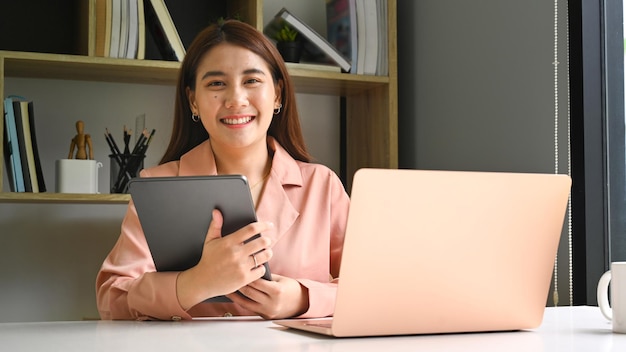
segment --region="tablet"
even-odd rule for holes
[[[227,235],[234,232],[248,224],[257,220],[250,191],[246,177],[242,175],[216,175],[214,176],[187,176],[134,178],[130,180],[128,189],[136,208],[137,213],[157,271],[183,271],[197,264],[201,257],[204,242],[212,217],[212,210],[216,208],[222,212],[224,221],[221,235]],[[266,272],[263,278],[271,280],[269,265],[265,263]],[[251,241],[260,236],[258,233],[247,241]]]

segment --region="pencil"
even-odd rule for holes
[[[104,130],[106,130],[106,134],[110,140],[112,149],[113,149],[115,155],[116,152],[118,155],[122,155],[113,137],[109,131],[108,132],[108,128]]]
[[[130,180],[131,176],[127,170],[127,166],[123,159],[121,154],[107,128],[105,135],[105,138],[111,150],[113,156],[118,165],[120,170],[115,184],[110,186],[110,193],[118,193],[120,190],[120,179],[126,178]]]
[[[133,149],[132,154],[137,154],[141,148],[146,138],[146,130],[144,130],[142,134],[139,137]]]
[[[152,129],[151,133],[150,134],[142,146],[141,150],[138,152],[141,154],[145,155],[145,154],[150,143],[155,133],[155,129]]]
[[[107,144],[108,144],[112,154],[117,163],[120,168],[123,167],[123,162],[120,156],[115,150],[113,143],[110,138],[110,136],[106,133],[105,132],[105,137]]]
[[[129,147],[130,140],[132,131],[126,128],[125,124],[123,130],[124,149],[124,154],[128,154],[130,152]]]

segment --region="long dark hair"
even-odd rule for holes
[[[252,26],[237,20],[225,20],[210,26],[199,33],[189,47],[181,66],[177,85],[173,126],[171,138],[160,164],[175,160],[179,160],[182,155],[210,137],[201,123],[194,123],[191,118],[191,110],[185,88],[195,90],[197,69],[200,61],[207,52],[220,43],[228,43],[245,48],[255,53],[266,61],[273,77],[275,84],[282,81],[282,108],[280,113],[275,115],[268,130],[268,134],[276,139],[294,159],[307,162],[312,159],[307,151],[302,134],[296,103],[294,87],[283,60],[273,43]]]

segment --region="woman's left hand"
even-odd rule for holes
[[[308,310],[308,290],[294,279],[282,276],[276,274],[272,274],[273,281],[269,281],[264,279],[258,279],[239,289],[238,293],[233,293],[226,296],[234,302],[244,308],[254,312],[265,319],[280,319],[292,317],[300,315],[304,313]]]

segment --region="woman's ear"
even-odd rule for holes
[[[194,93],[196,92],[192,91],[188,86],[185,91],[187,96],[189,105],[191,109],[191,111],[194,115],[198,115],[199,113],[198,109],[196,105],[195,95]]]
[[[282,99],[283,81],[281,80],[279,80],[275,86],[275,97],[274,108],[277,109],[280,107],[278,106],[282,106]]]

